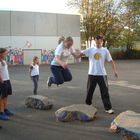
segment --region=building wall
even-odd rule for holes
[[[12,53],[11,53],[13,56],[13,53],[16,55],[23,50],[28,49],[42,49],[43,53],[45,49],[47,51],[45,52],[50,52],[56,48],[58,41],[58,39],[61,35],[66,36],[72,36],[74,40],[74,44],[75,48],[80,48],[80,17],[77,15],[53,14],[49,13],[25,12],[11,11],[10,11],[0,11],[0,47],[9,47],[9,49]],[[12,56],[9,56],[9,58],[11,57],[12,59]],[[23,62],[21,63],[24,63],[24,59]]]

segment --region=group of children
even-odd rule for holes
[[[105,112],[110,114],[114,113],[114,109],[113,111],[112,107],[109,95],[108,86],[107,74],[104,66],[106,61],[111,63],[114,73],[115,77],[118,77],[118,72],[117,74],[116,66],[114,62],[108,49],[103,47],[104,41],[104,40],[103,36],[97,36],[95,40],[96,44],[96,46],[94,47],[92,47],[80,52],[81,53],[76,53],[72,46],[73,46],[73,41],[72,37],[68,37],[62,41],[60,42],[55,51],[55,56],[51,64],[51,71],[53,76],[49,77],[48,78],[47,84],[49,88],[53,84],[59,85],[72,80],[72,75],[69,69],[68,63],[67,62],[70,55],[72,55],[76,58],[79,58],[83,56],[84,55],[88,57],[89,59],[89,70],[88,75],[87,90],[87,94],[86,101],[85,101],[87,105],[91,105],[92,103],[93,94],[97,84],[99,85],[101,96],[105,110]]]
[[[68,60],[69,56],[73,55],[75,58],[79,58],[83,56],[84,55],[88,57],[89,59],[89,70],[88,74],[87,91],[87,95],[85,103],[88,105],[92,105],[92,102],[93,94],[97,84],[99,85],[101,96],[105,110],[105,112],[110,114],[114,113],[111,103],[108,90],[108,86],[107,75],[104,64],[105,64],[105,61],[111,62],[115,77],[118,77],[118,75],[115,64],[107,48],[104,48],[103,45],[104,40],[102,36],[97,36],[95,42],[96,40],[96,47],[92,47],[80,52],[81,53],[76,53],[73,47],[73,39],[74,38],[70,37],[65,38],[62,36],[59,40],[55,52],[55,56],[52,62],[51,61],[51,66],[50,68],[53,76],[49,77],[48,76],[47,85],[49,88],[53,84],[60,85],[64,83],[72,80],[72,75],[70,69],[69,71]],[[5,60],[7,54],[7,50],[3,48],[0,48],[0,120],[9,120],[10,116],[14,115],[7,107],[7,102],[8,96],[12,94],[12,89],[9,76],[8,68],[7,64]],[[33,91],[34,95],[37,95],[38,84],[39,78],[39,57],[35,56],[31,65],[30,66],[29,70],[29,74],[34,85]]]

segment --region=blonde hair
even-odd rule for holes
[[[63,36],[61,36],[58,41],[58,45],[59,44],[65,40],[65,37]]]
[[[35,65],[35,61],[40,58],[36,57],[38,56],[34,56],[33,59],[32,63],[34,64],[32,65]],[[37,64],[39,64],[38,62]]]
[[[69,41],[73,43],[73,39],[70,35],[69,37],[65,38],[64,42],[68,42]]]

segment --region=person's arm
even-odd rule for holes
[[[69,65],[65,62],[61,60],[60,56],[56,55],[58,56],[55,56],[55,59],[59,65],[61,65],[65,70],[68,66]]]
[[[32,64],[31,66],[30,64],[29,71],[29,75],[31,78],[31,72],[33,68]]]
[[[0,83],[3,83],[3,80],[1,76],[1,64],[0,65]],[[1,63],[3,62],[0,62],[0,64]]]
[[[0,76],[0,83],[4,83],[3,82],[1,75]]]
[[[118,73],[116,67],[116,65],[114,61],[115,60],[111,60],[110,62],[112,65],[112,67],[115,77],[118,78]]]
[[[111,63],[112,65],[112,67],[115,77],[118,78],[118,73],[116,67],[116,65],[113,59],[112,58],[112,57],[109,51],[107,49],[107,58],[106,56],[107,61]]]
[[[81,52],[77,52],[79,53],[72,53],[73,57],[75,57],[77,59],[82,57],[83,56],[85,55]]]
[[[80,57],[85,56],[89,57],[90,49],[86,49],[84,50],[77,52],[79,53],[75,53],[72,55],[76,58],[82,58]]]

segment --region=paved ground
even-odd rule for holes
[[[92,139],[101,140],[120,140],[121,136],[118,134],[113,134],[109,132],[109,128],[110,124],[115,117],[121,112],[127,110],[131,110],[135,111],[140,112],[140,60],[130,61],[117,61],[117,66],[119,70],[119,79],[117,80],[114,78],[111,70],[111,67],[107,64],[108,77],[110,82],[110,93],[113,106],[116,112],[114,115],[109,115],[104,113],[103,105],[100,98],[99,89],[96,89],[93,101],[93,105],[98,108],[98,112],[97,117],[93,122],[84,123],[76,121],[75,122],[65,123],[57,122],[55,118],[54,112],[61,107],[77,103],[84,103],[86,92],[87,73],[88,69],[88,63],[75,64],[70,66],[73,74],[73,81],[69,83],[65,83],[63,86],[59,87],[54,86],[50,89],[46,89],[46,81],[47,77],[51,74],[48,66],[41,66],[40,69],[41,74],[40,77],[40,81],[39,94],[48,96],[54,103],[54,108],[49,111],[40,111],[32,109],[27,109],[24,104],[24,101],[27,96],[32,94],[32,83],[28,75],[28,66],[13,66],[8,69],[10,69],[11,79],[13,87],[13,96],[10,97],[9,102],[10,107],[16,114],[11,120],[6,122],[0,121],[4,128],[0,132],[0,140],[60,140],[64,139],[69,140],[94,140]]]

